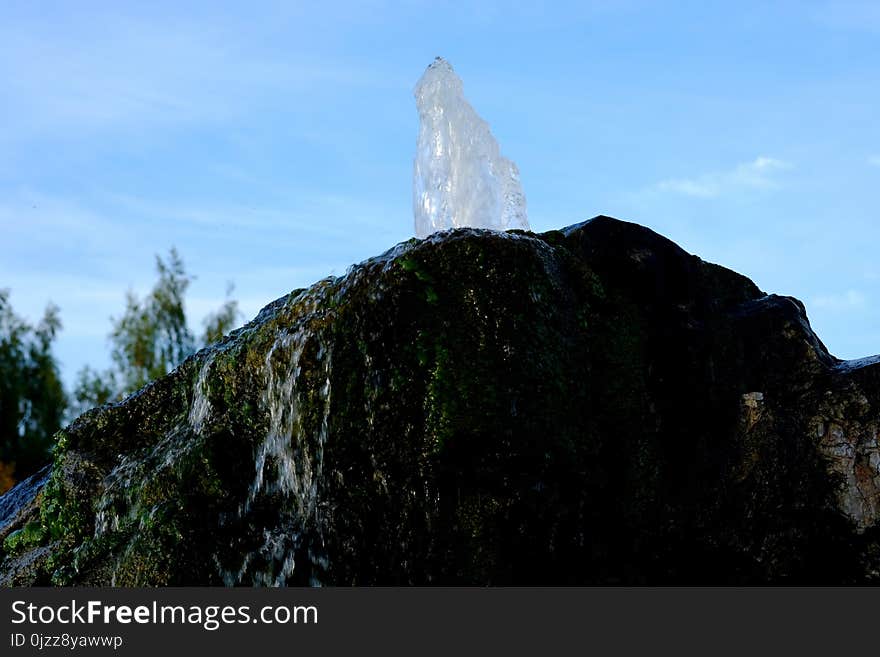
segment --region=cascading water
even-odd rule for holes
[[[322,330],[326,322],[324,296],[331,291],[332,282],[328,279],[317,293],[313,290],[293,300],[297,307],[297,323],[278,336],[265,356],[263,368],[265,385],[262,401],[268,420],[268,431],[255,450],[254,476],[246,498],[237,511],[239,519],[257,517],[263,500],[273,500],[278,512],[271,523],[262,525],[260,545],[244,554],[238,567],[232,570],[221,568],[221,574],[226,585],[248,583],[259,586],[279,586],[285,584],[297,568],[297,554],[309,559],[309,584],[319,585],[321,572],[328,567],[321,550],[323,528],[318,507],[325,445],[328,438],[331,394],[332,347]]]
[[[190,425],[197,434],[201,432],[205,421],[211,413],[211,406],[208,396],[207,380],[210,368],[213,363],[216,352],[214,352],[206,358],[201,368],[196,382],[188,419]]]
[[[244,327],[234,340],[222,342],[198,354],[190,365],[181,366],[190,385],[188,402],[161,433],[120,459],[103,481],[97,503],[93,538],[98,546],[124,539],[125,546],[111,575],[113,583],[137,583],[138,572],[126,565],[155,549],[150,541],[151,529],[166,522],[176,512],[166,492],[186,483],[196,473],[216,496],[215,481],[224,481],[222,498],[229,502],[218,511],[213,557],[216,575],[227,585],[281,586],[293,583],[319,585],[332,576],[324,542],[332,512],[326,493],[333,465],[325,462],[325,447],[331,438],[332,371],[334,359],[346,358],[335,346],[332,332],[338,310],[348,297],[365,294],[378,304],[394,277],[383,275],[407,257],[408,251],[444,239],[436,233],[425,240],[399,244],[385,253],[353,267],[340,279],[327,279],[264,310],[258,332]],[[250,405],[245,426],[230,421],[228,401],[233,394]],[[371,428],[378,411],[373,406],[372,382],[365,382],[364,417]],[[242,362],[239,344],[248,344],[248,353],[260,355],[230,377],[230,371]],[[530,236],[504,232],[497,237],[506,241],[536,241]],[[372,352],[363,351],[365,372],[377,369]],[[272,333],[266,333],[270,315],[278,319]],[[249,344],[249,336],[267,338]],[[551,250],[540,240],[535,248]]]

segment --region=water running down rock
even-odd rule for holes
[[[767,583],[866,583],[880,580],[880,358],[843,363],[829,354],[810,327],[800,301],[762,292],[748,278],[693,256],[646,228],[602,217],[543,235],[460,228],[411,241],[268,305],[254,320],[122,402],[89,411],[60,433],[52,471],[27,481],[0,499],[1,584],[156,585]]]

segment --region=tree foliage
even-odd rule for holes
[[[205,345],[211,344],[220,340],[233,329],[237,325],[241,315],[237,301],[231,297],[235,287],[230,283],[227,287],[226,295],[226,299],[223,305],[216,311],[207,316],[203,322],[204,330],[202,341]]]
[[[150,293],[141,301],[131,290],[127,295],[126,309],[121,317],[113,320],[113,328],[110,336],[112,361],[123,393],[133,392],[152,380],[167,373],[195,350],[195,339],[187,325],[184,303],[185,294],[193,279],[186,273],[183,261],[176,250],[172,248],[166,261],[157,255],[156,266],[159,278]]]
[[[109,337],[112,368],[102,372],[87,366],[80,371],[70,399],[65,394],[51,346],[62,326],[57,306],[50,304],[40,322],[33,327],[15,314],[9,301],[9,291],[0,289],[0,494],[48,461],[54,433],[64,424],[91,408],[119,399],[167,373],[195,351],[198,343],[209,344],[220,339],[239,322],[238,302],[232,299],[233,286],[229,286],[224,304],[204,320],[204,333],[198,341],[189,327],[185,311],[185,295],[194,278],[186,272],[183,260],[174,248],[166,258],[156,257],[157,282],[143,299],[130,291],[126,298],[126,306],[121,316],[113,319]]]
[[[52,345],[61,327],[58,306],[49,304],[41,321],[34,327],[16,315],[10,303],[8,290],[0,290],[0,491],[32,473],[48,460],[53,435],[61,427],[67,402],[61,381],[57,362],[52,353]]]
[[[114,318],[110,336],[112,368],[102,373],[87,367],[80,371],[74,393],[76,413],[124,396],[139,389],[149,382],[166,374],[196,350],[197,341],[188,326],[185,308],[185,294],[194,278],[186,272],[183,260],[175,249],[171,249],[166,259],[156,256],[157,281],[148,295],[142,299],[130,291],[127,295],[125,312],[118,318]],[[205,319],[201,344],[208,344],[218,340],[235,326],[240,316],[237,301],[231,298],[233,289],[230,285],[224,305]]]
[[[102,373],[86,365],[78,372],[68,410],[68,417],[72,419],[77,417],[87,410],[104,404],[115,399],[117,395],[118,385],[116,381],[116,373],[112,370],[108,370]]]

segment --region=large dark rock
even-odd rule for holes
[[[51,478],[27,499],[30,511],[7,516],[3,582],[20,584],[460,584],[866,582],[880,579],[880,446],[880,362],[842,362],[831,356],[809,327],[803,305],[796,299],[765,294],[740,274],[702,261],[644,227],[600,217],[543,235],[463,229],[411,242],[268,305],[255,320],[121,403],[88,412],[60,433]]]

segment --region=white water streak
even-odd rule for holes
[[[262,546],[244,555],[239,569],[220,572],[227,585],[242,583],[249,574],[253,584],[259,586],[283,586],[296,568],[294,555],[302,540],[306,523],[313,519],[320,530],[317,514],[320,481],[322,476],[324,446],[328,438],[331,395],[331,350],[320,331],[323,294],[299,298],[303,306],[296,329],[278,336],[264,358],[265,387],[262,401],[268,416],[268,431],[255,452],[254,476],[245,503],[238,509],[241,518],[249,514],[260,496],[278,494],[285,500],[277,527],[263,530]],[[315,427],[306,416],[307,410],[320,409],[319,423]],[[324,558],[317,555],[311,559],[317,566],[326,565]],[[320,387],[313,389],[316,367],[319,374]],[[304,363],[304,357],[311,352],[315,353],[313,362]],[[255,562],[266,565],[254,570]],[[312,584],[320,583],[312,576]]]
[[[200,370],[194,389],[193,399],[189,413],[188,420],[190,425],[196,433],[201,433],[205,421],[209,416],[211,412],[211,406],[208,396],[208,376],[209,370],[214,361],[215,354],[211,353],[205,360]]]

